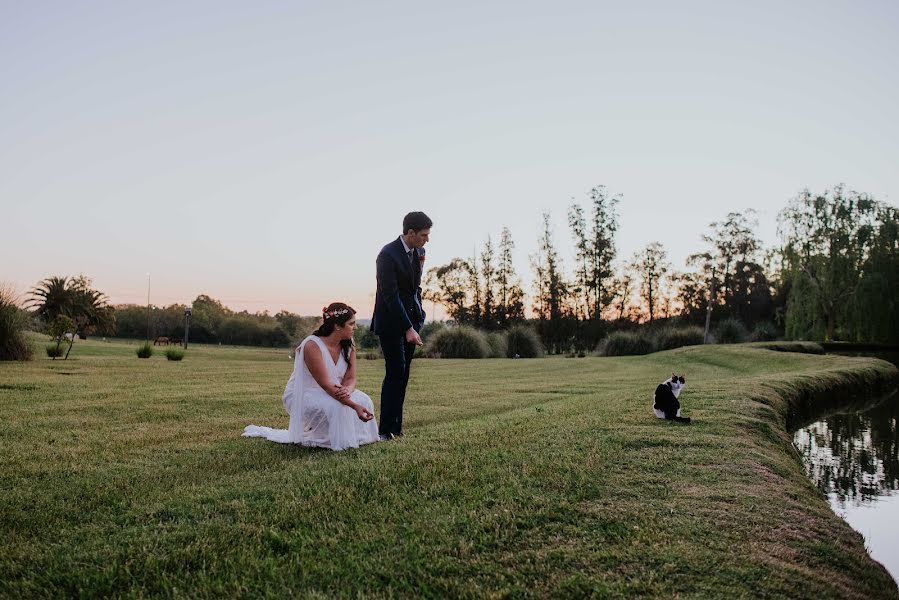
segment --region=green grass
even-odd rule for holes
[[[651,596],[660,597],[898,597],[894,582],[866,553],[861,536],[834,514],[804,474],[784,426],[790,405],[807,405],[827,389],[873,391],[896,384],[896,368],[878,360],[778,352],[742,346],[690,347],[641,357],[525,360],[421,360],[415,363],[406,410],[407,438],[339,453],[285,446],[239,436],[246,423],[286,427],[280,396],[292,366],[287,351],[190,345],[190,361],[171,362],[160,353],[142,361],[134,355],[138,343],[93,341],[77,342],[69,360],[0,363],[0,597],[64,596],[213,596],[400,597],[404,596],[505,597]],[[673,370],[686,373],[688,384],[680,399],[695,425],[677,426],[655,419],[648,408],[651,391]],[[359,361],[359,385],[377,401],[383,362]]]

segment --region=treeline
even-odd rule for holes
[[[200,295],[192,302],[189,329],[189,342],[272,347],[288,347],[312,332],[321,322],[320,318],[302,316],[283,310],[274,315],[264,312],[252,314],[246,311],[236,312],[226,307],[219,301],[206,295]],[[151,340],[161,336],[183,340],[185,331],[185,305],[173,304],[165,307],[150,306],[149,315],[149,335]],[[133,305],[120,305],[115,307],[115,336],[129,338],[143,338],[147,336],[148,320],[147,306]]]
[[[510,229],[503,228],[497,253],[489,236],[480,255],[452,260],[427,272],[425,297],[444,306],[454,322],[492,331],[525,321],[524,307],[529,298],[535,326],[548,353],[579,352],[594,349],[614,331],[642,327],[703,325],[710,309],[712,327],[725,322],[766,338],[774,331],[791,339],[893,342],[899,338],[899,311],[895,310],[899,281],[897,209],[839,185],[817,196],[806,190],[788,203],[778,216],[780,246],[765,249],[756,235],[755,211],[732,212],[712,223],[701,237],[702,246],[688,258],[682,270],[673,268],[662,245],[654,240],[629,258],[619,259],[616,244],[620,195],[611,196],[602,185],[591,190],[585,203],[574,202],[567,211],[575,264],[567,269],[559,253],[550,213],[544,213],[536,252],[529,257],[533,278],[532,293],[526,297],[511,260],[512,240]]]

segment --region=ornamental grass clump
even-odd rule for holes
[[[714,336],[717,343],[725,344],[732,343],[741,343],[746,341],[748,334],[744,325],[737,319],[729,318],[721,321],[716,328],[714,332]]]
[[[510,328],[506,335],[507,346],[506,355],[509,358],[537,358],[544,355],[544,349],[538,333],[532,328],[525,325],[517,325]]]
[[[168,361],[180,361],[184,358],[185,352],[183,349],[176,347],[172,348],[166,348],[165,355]]]
[[[24,361],[32,359],[32,349],[24,334],[25,320],[14,300],[12,292],[0,286],[0,360],[17,360]]]
[[[150,342],[146,342],[137,348],[136,353],[139,358],[150,358],[153,353],[153,348]]]
[[[448,327],[443,321],[432,321],[425,324],[420,330],[419,334],[423,342],[427,343],[433,335],[440,331],[444,330]]]
[[[666,350],[680,347],[703,344],[704,338],[704,333],[702,328],[697,326],[688,326],[684,327],[667,327],[660,330],[657,334],[655,339],[655,343],[657,350]]]
[[[486,334],[486,339],[490,349],[488,358],[505,358],[507,354],[507,348],[508,346],[506,332],[490,332]]]
[[[607,356],[618,356],[643,355],[651,353],[656,350],[654,338],[647,332],[643,331],[634,332],[628,331],[618,331],[613,333],[601,342],[597,350],[600,355]]]
[[[490,354],[490,347],[483,333],[471,327],[465,326],[449,327],[434,333],[431,337],[429,344],[428,354],[442,358],[455,358],[476,359],[487,358]]]

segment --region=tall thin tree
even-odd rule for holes
[[[670,263],[667,260],[667,253],[662,245],[658,242],[652,242],[634,256],[634,265],[641,279],[640,294],[647,308],[650,324],[655,319],[656,309],[659,302],[660,288],[660,280],[670,267]]]

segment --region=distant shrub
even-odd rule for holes
[[[537,358],[543,356],[544,349],[538,333],[531,327],[524,325],[517,325],[510,328],[506,334],[507,347],[506,352],[506,356],[510,358]]]
[[[655,343],[651,335],[645,331],[617,331],[608,336],[597,348],[598,353],[605,356],[616,356],[639,355],[648,354],[655,351]]]
[[[483,333],[471,327],[465,326],[448,327],[433,334],[430,339],[429,344],[428,354],[432,356],[438,356],[442,358],[458,358],[475,359],[486,358],[490,353],[490,347]]]
[[[729,318],[720,322],[716,328],[714,334],[716,342],[724,344],[731,343],[740,343],[746,341],[747,335],[747,331],[744,325],[737,319]]]
[[[62,356],[64,352],[64,350],[61,346],[54,342],[45,346],[45,350],[48,357],[52,358],[56,358]]]
[[[697,326],[688,326],[684,327],[667,327],[662,329],[657,333],[655,341],[657,350],[666,350],[685,346],[698,345],[703,344],[704,338],[704,333],[703,329]]]
[[[30,360],[33,354],[32,349],[24,334],[26,320],[14,301],[13,292],[0,286],[0,360]]]
[[[757,324],[750,336],[750,341],[758,342],[778,340],[779,334],[778,328],[773,323],[767,322],[762,322]]]
[[[507,349],[508,345],[506,332],[490,332],[486,334],[486,339],[490,350],[488,358],[505,358],[507,355]]]
[[[185,352],[182,348],[173,347],[175,348],[166,348],[165,355],[168,361],[180,361],[184,358]]]
[[[430,321],[424,325],[419,333],[423,342],[427,343],[428,341],[434,334],[447,328],[447,325],[441,321]]]
[[[146,342],[137,348],[136,353],[139,358],[148,358],[152,356],[153,352],[153,348],[150,342]]]
[[[378,348],[380,343],[378,336],[367,326],[362,326],[357,328],[354,336],[357,349],[363,349],[365,350]]]

